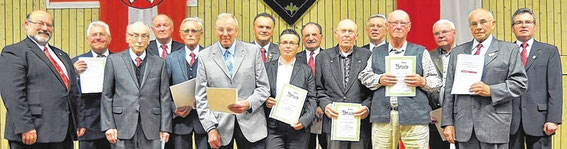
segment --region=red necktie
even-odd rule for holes
[[[263,47],[261,48],[260,49],[262,56],[262,57],[264,64],[266,61],[266,57],[265,53],[266,53],[265,49]]]
[[[314,75],[315,73],[315,60],[313,54],[314,56],[314,52],[312,51],[311,51],[309,60],[308,65],[310,68],[311,66],[312,72]]]
[[[166,51],[167,47],[166,45],[161,45],[162,51],[161,58],[164,58],[165,59],[167,55],[167,49]]]
[[[54,66],[56,70],[62,79],[64,84],[65,84],[66,88],[69,89],[69,81],[67,77],[64,73],[61,68],[57,63],[51,56],[48,51],[47,47],[43,47],[45,48],[43,50],[48,59],[49,59]]]
[[[523,49],[521,53],[521,57],[523,65],[524,66],[526,66],[527,62],[528,53],[527,52],[527,47],[528,45],[525,41],[524,43],[523,41],[522,46]]]
[[[190,65],[192,67],[195,61],[195,54],[193,53],[190,54],[191,58]]]
[[[479,55],[481,51],[482,46],[483,48],[482,44],[479,43],[477,47],[478,47],[477,50],[474,55]]]
[[[136,63],[136,67],[139,67],[141,64],[142,59],[139,57],[138,57],[135,59]]]

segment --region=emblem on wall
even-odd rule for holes
[[[293,25],[309,8],[313,5],[316,0],[264,0],[265,3],[269,6],[282,18],[290,25]]]
[[[140,9],[144,9],[151,8],[155,6],[156,6],[164,0],[121,0],[123,3],[130,7],[132,7]]]

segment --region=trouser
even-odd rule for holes
[[[149,140],[145,137],[144,132],[141,125],[141,122],[138,122],[138,123],[135,134],[134,135],[131,139],[117,139],[117,143],[115,144],[111,144],[112,149],[157,149],[161,148],[160,139],[150,140]]]
[[[233,137],[228,145],[224,146],[222,146],[218,149],[235,149],[233,148],[234,144],[235,139],[236,140],[238,149],[265,149],[266,147],[266,140],[265,138],[255,142],[249,142],[245,137],[239,126],[238,122],[235,119],[235,123]]]
[[[477,139],[476,135],[473,130],[472,133],[472,134],[470,139],[466,142],[458,142],[457,144],[459,148],[460,149],[509,149],[508,147],[508,143],[489,143],[481,142]]]
[[[307,149],[310,137],[310,133],[303,130],[299,131],[295,131],[291,132],[287,131],[279,131],[274,129],[268,128],[268,136],[266,141],[267,145],[267,149]]]
[[[398,111],[392,110],[390,114],[391,115],[391,119],[390,123],[373,123],[372,128],[372,145],[374,149],[397,149],[400,138],[403,142],[406,149],[428,149],[429,135],[429,125],[399,125],[399,116]]]
[[[80,140],[79,143],[79,149],[111,149],[110,144],[106,138],[98,138],[100,139],[86,140]]]
[[[527,148],[528,149],[551,149],[552,144],[552,140],[551,136],[533,136],[527,135],[523,129],[521,122],[518,131],[510,136],[510,140],[509,145],[510,149],[524,149],[524,142]]]

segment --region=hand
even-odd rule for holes
[[[448,142],[454,144],[455,142],[455,133],[454,126],[446,126],[443,132],[444,135]]]
[[[35,129],[25,132],[22,133],[22,142],[27,145],[31,145],[35,143],[37,140],[37,133]]]
[[[329,105],[325,106],[325,112],[324,112],[327,116],[328,117],[332,119],[337,117],[338,116],[338,112],[335,110],[333,105],[331,104],[327,104]]]
[[[391,74],[386,73],[384,74],[380,77],[380,81],[379,81],[382,86],[392,86],[396,84],[398,80],[397,80],[396,76],[395,76]]]
[[[160,141],[168,142],[169,138],[169,133],[167,132],[160,132]]]
[[[323,114],[323,113],[322,109],[318,106],[316,107],[316,111],[315,115],[317,118],[321,118]]]
[[[304,125],[298,121],[294,124],[289,125],[292,127],[296,130],[300,130],[304,128]]]
[[[117,142],[117,129],[109,129],[105,132],[106,138],[111,144],[116,144]]]
[[[245,100],[240,100],[242,101],[238,101],[234,104],[232,104],[228,106],[229,110],[231,110],[231,111],[239,114],[244,112],[245,111],[249,109],[250,105],[250,103],[249,102]]]
[[[183,118],[184,118],[189,114],[192,108],[188,106],[183,106],[185,107],[176,108],[175,113],[174,111],[175,115],[182,117]]]
[[[76,62],[73,65],[77,73],[77,74],[81,73],[87,69],[87,65],[86,62],[82,61],[84,60],[80,60]]]
[[[472,85],[471,86],[469,90],[470,92],[474,92],[477,96],[478,95],[485,97],[489,97],[491,96],[490,87],[484,83],[482,82],[477,82]]]
[[[216,129],[213,129],[208,132],[208,142],[211,148],[217,148],[221,147],[221,140],[220,135]]]
[[[274,104],[275,106],[276,100],[274,98],[270,97],[268,97],[266,101],[266,107],[268,108],[272,108],[273,106]]]
[[[550,135],[554,133],[556,133],[554,132],[558,129],[558,125],[552,122],[546,122],[544,125],[543,131],[544,131],[546,135]]]
[[[85,128],[78,128],[77,131],[77,136],[80,137],[81,137],[85,134],[86,130]]]
[[[424,87],[426,84],[425,78],[424,78],[417,74],[410,74],[405,77],[405,81],[408,86],[413,87]]]
[[[369,112],[368,107],[364,106],[361,106],[363,107],[359,110],[354,112],[354,116],[356,117],[360,117],[362,119],[366,118],[368,116]]]

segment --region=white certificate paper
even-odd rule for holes
[[[195,86],[196,80],[195,78],[175,85],[170,86],[170,89],[173,100],[177,108],[181,107],[188,106],[194,109],[195,107]]]
[[[101,93],[102,91],[104,76],[104,71],[106,60],[106,58],[101,58],[83,57],[79,57],[79,61],[80,60],[84,61],[87,65],[87,69],[81,73],[78,75],[80,75],[80,79],[81,93]]]
[[[333,105],[335,109],[338,113],[338,117],[332,120],[331,140],[350,141],[359,141],[360,127],[360,117],[355,117],[354,112],[362,108],[361,104],[346,103],[334,102]]]
[[[405,77],[411,74],[415,74],[416,56],[386,56],[386,73],[390,74],[395,75],[398,81],[395,85],[386,87],[386,96],[415,96],[415,92],[416,88],[407,86],[405,82]]]
[[[222,112],[232,114],[236,114],[230,110],[229,111],[228,106],[232,104],[235,104],[238,99],[238,94],[235,88],[218,88],[208,87],[206,90],[207,94],[207,98],[210,110],[218,112]]]
[[[285,83],[281,89],[281,90],[277,95],[276,99],[276,103],[271,110],[270,117],[288,124],[295,124],[299,119],[307,93],[307,91],[298,87]]]
[[[457,61],[456,65],[454,79],[451,94],[474,94],[473,92],[469,92],[470,87],[476,82],[480,82],[482,77],[484,64],[484,56],[480,55],[459,54],[457,57]]]

